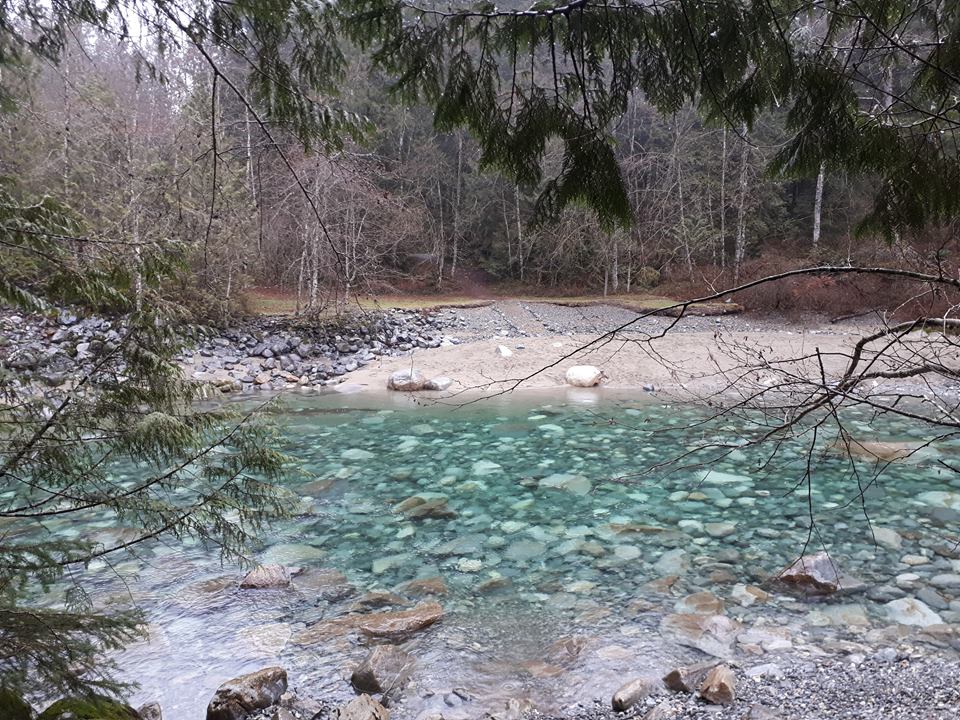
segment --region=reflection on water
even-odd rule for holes
[[[873,545],[845,457],[825,453],[811,491],[825,542],[844,569],[866,582],[871,592],[817,607],[781,594],[767,578],[795,558],[807,537],[807,494],[790,494],[802,472],[805,446],[786,447],[771,465],[760,452],[747,446],[702,467],[625,477],[713,440],[742,442],[745,429],[713,423],[692,432],[684,427],[700,410],[660,404],[647,397],[586,392],[573,395],[524,394],[458,408],[419,405],[406,396],[339,395],[288,400],[279,414],[287,451],[302,462],[307,475],[296,480],[303,507],[300,515],[270,530],[258,560],[301,568],[291,590],[237,590],[238,571],[199,545],[155,545],[112,567],[93,567],[90,573],[100,604],[137,602],[149,612],[150,641],[130,648],[120,659],[126,675],[141,684],[138,700],[159,700],[168,720],[200,718],[213,691],[224,679],[273,663],[288,667],[292,683],[321,698],[350,698],[349,670],[366,652],[366,642],[346,627],[306,646],[304,630],[360,609],[407,607],[422,600],[421,588],[404,588],[410,579],[439,577],[444,620],[403,644],[418,660],[414,683],[393,717],[412,718],[427,710],[471,718],[513,696],[550,711],[609,694],[628,676],[662,671],[668,663],[699,658],[698,652],[662,640],[659,621],[685,595],[706,589],[724,599],[727,613],[749,628],[759,622],[787,629],[782,651],[850,636],[861,641],[888,625],[882,602],[898,596],[893,581],[902,554],[930,557],[910,571],[921,577],[951,572],[950,560],[931,554],[949,508],[925,505],[917,499],[928,491],[957,490],[958,482],[929,462],[895,464],[869,496],[872,522],[898,531],[904,543],[899,551]],[[888,423],[874,428],[853,416],[852,425],[867,438],[917,441],[920,427]],[[773,593],[768,602],[741,606],[744,582]],[[762,632],[739,651],[763,653]]]

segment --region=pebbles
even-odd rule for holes
[[[457,327],[461,319],[451,310],[428,312],[389,310],[383,312],[344,316],[328,323],[306,324],[291,318],[255,318],[225,330],[201,329],[178,358],[190,377],[224,392],[266,390],[319,386],[340,381],[341,377],[381,357],[406,354],[415,349],[434,348],[458,342],[445,331]],[[0,348],[0,358],[6,366],[19,372],[26,381],[56,386],[93,367],[94,362],[117,347],[125,328],[123,318],[90,317],[81,319],[65,310],[55,321],[42,316],[0,315],[0,334],[8,340],[6,348]],[[449,379],[436,378],[439,387]]]

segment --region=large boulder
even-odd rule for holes
[[[140,720],[163,720],[161,706],[156,702],[152,702],[143,705],[137,709],[137,712],[140,717]]]
[[[367,636],[382,638],[400,638],[430,626],[440,620],[444,614],[443,608],[438,602],[423,602],[408,610],[377,613],[364,616],[358,623],[359,630]]]
[[[440,376],[427,380],[423,386],[423,390],[436,391],[444,391],[450,388],[453,382],[451,378],[444,376]]]
[[[399,391],[409,392],[422,390],[427,382],[427,378],[419,370],[413,369],[405,369],[394,372],[390,375],[387,385],[388,389]]]
[[[723,615],[670,614],[663,617],[660,624],[660,633],[666,639],[681,645],[698,649],[712,656],[723,658],[731,658],[734,641],[741,628],[741,624]]]
[[[280,698],[287,689],[287,672],[281,667],[269,667],[258,671],[229,680],[219,687],[207,708],[206,720],[242,720],[252,713],[278,703]]]
[[[336,716],[337,720],[389,720],[389,711],[379,703],[371,698],[369,695],[363,694],[344,705],[339,707],[336,711]]]
[[[565,379],[567,384],[578,387],[593,387],[600,384],[607,377],[604,372],[595,366],[587,365],[571,366],[565,373]]]
[[[393,645],[376,646],[364,659],[351,675],[351,683],[358,692],[365,693],[388,693],[404,686],[412,673],[415,666],[415,660],[410,654]]]

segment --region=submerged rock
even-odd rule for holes
[[[286,588],[290,583],[290,577],[285,567],[281,565],[260,565],[249,572],[243,579],[240,584],[240,588],[245,589],[273,589]]]
[[[415,596],[446,595],[448,591],[447,585],[442,577],[438,576],[432,577],[420,578],[409,581],[401,585],[398,589],[404,593]]]
[[[508,559],[523,562],[542,555],[546,552],[547,547],[544,543],[532,540],[523,539],[512,543],[506,550],[505,555]]]
[[[449,507],[447,497],[443,495],[434,493],[422,493],[408,498],[394,506],[394,512],[401,513],[408,519],[415,520],[432,518],[437,519],[449,519],[457,517],[457,513]]]
[[[736,698],[736,686],[735,677],[732,670],[727,665],[719,665],[709,671],[699,689],[699,694],[707,701],[715,704],[726,705],[732,704]]]
[[[877,544],[886,548],[893,550],[899,550],[902,546],[902,537],[893,529],[881,527],[873,527],[873,537]]]
[[[372,614],[361,617],[357,624],[358,629],[368,636],[384,638],[398,638],[426,628],[440,620],[444,614],[443,607],[437,602],[426,602],[407,610]]]
[[[944,623],[940,616],[922,601],[914,598],[902,598],[886,603],[885,608],[890,620],[901,625],[919,626],[924,627]]]
[[[581,365],[569,368],[565,374],[565,379],[567,384],[578,387],[592,387],[600,384],[607,377],[603,371],[596,367],[591,365]]]
[[[367,693],[386,693],[403,687],[410,677],[415,666],[415,659],[409,654],[394,645],[376,646],[364,659],[351,675],[351,683],[358,692]]]
[[[829,555],[824,552],[819,552],[813,555],[803,556],[780,574],[779,580],[809,594],[833,594],[840,588],[840,577],[837,569]]]
[[[241,720],[257,710],[261,710],[277,703],[287,688],[287,672],[281,667],[269,667],[264,669],[229,680],[220,686],[208,706],[206,716],[206,720]]]
[[[659,629],[661,634],[666,640],[697,649],[715,657],[726,658],[731,656],[734,642],[741,628],[740,623],[722,615],[669,614],[662,618]]]
[[[737,584],[731,590],[731,598],[743,607],[748,607],[758,602],[763,603],[769,601],[770,595],[762,589],[755,586],[742,584]]]
[[[543,478],[539,482],[539,487],[564,490],[576,495],[585,495],[589,493],[591,489],[591,481],[585,476],[576,474],[556,473]]]
[[[677,601],[674,607],[675,612],[683,614],[697,614],[714,615],[723,613],[724,609],[724,601],[708,591],[701,591],[687,596]]]

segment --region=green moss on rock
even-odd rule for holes
[[[100,696],[92,696],[80,698],[65,698],[57,701],[41,713],[37,720],[139,720],[139,715],[133,708],[121,702]]]

